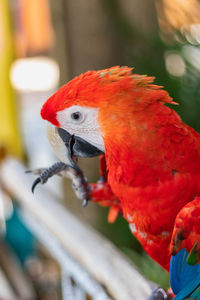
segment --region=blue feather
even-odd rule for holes
[[[186,298],[200,300],[200,262],[195,265],[190,265],[187,263],[187,259],[189,254],[186,250],[187,249],[181,249],[176,255],[171,257],[170,266],[170,281],[171,287],[173,291],[176,296],[173,300],[181,300]]]

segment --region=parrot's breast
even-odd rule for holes
[[[191,201],[196,195],[200,195],[200,189],[199,185],[200,179],[200,175],[198,174],[193,175],[189,173],[174,172],[173,176],[165,181],[151,181],[154,183],[135,187],[130,181],[124,182],[125,179],[123,175],[124,169],[118,167],[115,173],[108,174],[108,180],[113,192],[120,200],[124,218],[129,222],[131,230],[134,235],[140,242],[148,254],[168,271],[170,259],[170,253],[169,249],[170,245],[171,237],[174,226],[175,219],[178,213],[185,204]],[[165,251],[161,251],[161,249],[165,249]]]

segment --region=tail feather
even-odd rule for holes
[[[171,287],[173,291],[176,296],[173,300],[180,300],[188,298],[189,299],[193,299],[200,300],[200,262],[195,265],[190,265],[187,263],[187,259],[189,254],[186,250],[187,249],[181,249],[176,255],[171,257],[170,268],[170,281]]]

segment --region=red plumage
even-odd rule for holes
[[[56,116],[57,112],[61,111],[72,105],[99,108],[98,119],[103,136],[105,147],[105,161],[101,165],[105,183],[97,184],[91,184],[91,199],[103,205],[109,205],[113,208],[110,217],[112,221],[117,211],[121,211],[129,223],[133,233],[141,243],[149,255],[168,271],[171,252],[170,245],[176,217],[179,212],[200,193],[200,137],[198,133],[183,123],[177,113],[164,104],[173,103],[167,92],[152,83],[154,78],[133,74],[131,68],[123,67],[114,67],[109,69],[98,71],[90,71],[77,77],[59,89],[44,105],[41,112],[42,117],[58,127],[60,126]]]

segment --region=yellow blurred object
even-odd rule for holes
[[[19,156],[22,156],[22,150],[20,142],[19,133],[17,125],[16,115],[12,88],[9,79],[9,72],[10,68],[13,58],[13,48],[9,16],[8,1],[6,0],[1,0],[0,3],[0,148],[4,148],[6,151],[6,153]]]

